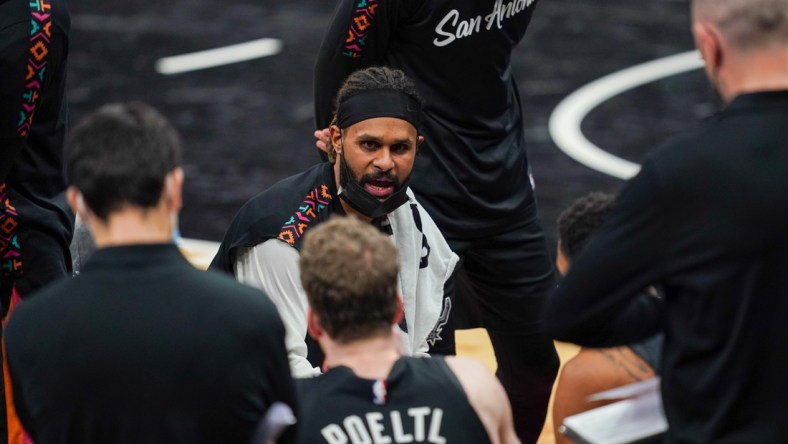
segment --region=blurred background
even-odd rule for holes
[[[68,92],[72,124],[96,107],[112,101],[145,100],[163,112],[182,134],[185,150],[185,206],[181,216],[181,232],[184,237],[218,241],[238,208],[249,198],[279,180],[320,161],[313,140],[312,69],[323,34],[336,3],[330,0],[190,0],[128,1],[109,0],[71,0],[72,28]],[[577,197],[593,190],[617,192],[624,181],[587,168],[560,151],[548,133],[548,121],[556,105],[572,92],[594,80],[629,67],[694,49],[689,28],[689,0],[600,0],[594,1],[540,0],[526,37],[514,55],[513,66],[523,98],[529,158],[537,186],[540,213],[551,247],[555,244],[555,221],[561,210]],[[716,111],[718,105],[701,70],[696,69],[633,88],[602,103],[583,120],[581,128],[586,138],[606,151],[637,163],[668,137],[689,128]],[[156,72],[157,60],[168,57],[257,40],[265,37],[281,40],[281,53],[229,65],[171,75]]]

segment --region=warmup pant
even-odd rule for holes
[[[457,273],[455,305],[452,317],[457,329],[484,327],[488,331],[498,364],[497,375],[506,390],[512,405],[516,432],[524,444],[536,442],[543,428],[552,387],[559,368],[559,359],[552,340],[543,333],[541,317],[544,302],[555,285],[555,273],[542,228],[536,215],[536,206],[533,202],[529,208],[529,218],[499,234],[477,238],[447,239],[452,248],[461,258]]]

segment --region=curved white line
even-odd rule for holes
[[[565,153],[579,162],[593,169],[618,178],[627,179],[637,174],[640,169],[639,165],[608,153],[590,142],[582,135],[581,124],[585,116],[598,105],[623,92],[638,86],[669,76],[703,67],[701,57],[697,51],[689,51],[649,62],[619,71],[589,83],[568,96],[556,106],[549,120],[549,132],[556,145]]]
[[[278,54],[282,48],[282,43],[279,39],[263,38],[257,40],[213,49],[159,59],[154,67],[159,74],[169,75],[193,71],[235,63]]]

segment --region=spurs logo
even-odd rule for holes
[[[434,328],[428,336],[427,341],[431,348],[437,343],[435,342],[442,340],[441,334],[443,329],[448,322],[452,305],[450,297],[445,297],[442,311],[436,324]]]

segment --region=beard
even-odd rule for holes
[[[408,201],[406,190],[410,174],[405,180],[400,181],[390,172],[381,171],[374,173],[358,175],[347,164],[343,150],[339,157],[340,167],[340,189],[339,196],[353,208],[360,213],[373,219],[389,213]],[[376,197],[364,188],[366,184],[374,185],[374,182],[385,182],[393,184],[392,192],[385,197]]]

